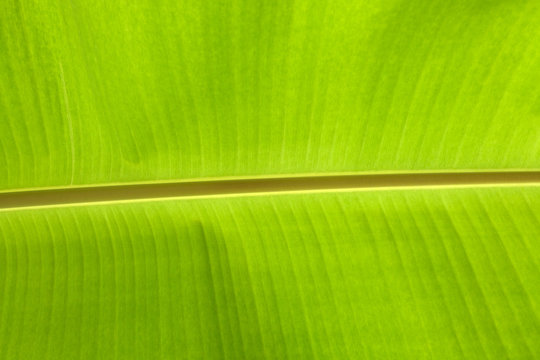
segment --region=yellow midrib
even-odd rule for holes
[[[41,207],[80,205],[84,204],[156,200],[161,199],[250,195],[263,195],[275,193],[371,190],[406,188],[453,187],[489,186],[540,185],[540,170],[520,170],[486,171],[434,172],[419,171],[411,172],[388,172],[294,175],[222,178],[208,178],[173,181],[162,181],[139,183],[112,184],[9,190],[0,192],[0,210]]]

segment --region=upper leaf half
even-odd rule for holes
[[[540,168],[540,67],[539,6],[537,1],[470,0],[466,1],[401,1],[393,0],[363,1],[176,1],[168,0],[114,1],[4,0],[0,6],[0,189],[202,177],[355,171]]]

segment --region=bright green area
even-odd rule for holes
[[[222,176],[378,170],[540,168],[540,3],[535,0],[365,0],[358,1],[158,0],[2,0],[0,4],[0,189],[27,187]]]
[[[179,200],[0,212],[0,355],[2,359],[461,359],[539,359],[540,353],[540,187],[512,187],[504,188],[416,190],[284,195],[212,199]]]
[[[536,0],[288,0],[278,1],[247,0],[0,0],[0,190],[54,186],[211,177],[344,172],[491,169],[540,169],[540,2]],[[0,359],[478,359],[540,359],[540,186],[493,188],[399,190],[216,198],[0,211]]]

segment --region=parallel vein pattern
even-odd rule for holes
[[[319,0],[289,0],[269,2],[253,0],[186,1],[166,0],[65,1],[57,0],[2,0],[0,8],[0,189],[223,176],[335,172],[373,170],[540,169],[540,3],[536,0]]]
[[[419,190],[286,195],[214,199],[199,199],[3,212],[0,218],[0,359],[167,359],[353,359],[534,359],[540,356],[540,187],[509,187],[505,188]]]

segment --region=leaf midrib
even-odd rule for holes
[[[15,190],[0,192],[0,210],[35,207],[64,206],[107,202],[138,201],[146,201],[159,199],[219,196],[233,196],[253,194],[263,195],[272,193],[337,191],[345,190],[440,187],[531,185],[540,185],[540,169],[531,171],[476,171],[444,172],[374,173],[348,174],[253,177],[187,180],[172,182],[113,184]]]

